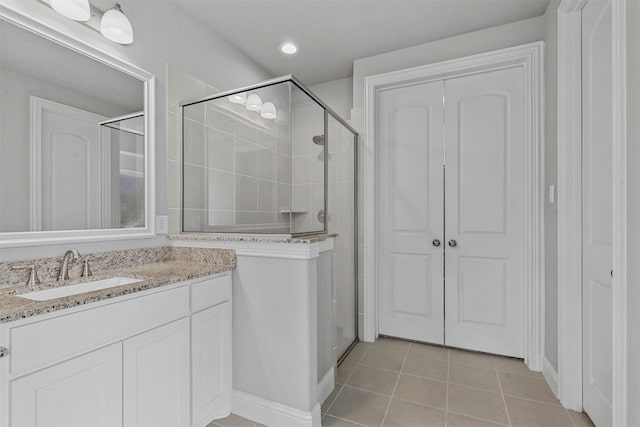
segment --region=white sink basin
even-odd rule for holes
[[[104,279],[74,285],[64,286],[17,295],[20,297],[37,301],[44,301],[83,293],[110,288],[142,281],[142,279],[137,279],[125,277],[116,277],[112,278]]]

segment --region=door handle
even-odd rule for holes
[[[457,246],[457,241],[453,239],[451,239],[451,241],[450,239],[448,243],[449,245],[449,246],[453,248]]]
[[[442,244],[441,243],[440,240],[436,239],[435,238],[432,242],[433,246],[438,247]]]

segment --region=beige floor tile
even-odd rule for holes
[[[333,388],[333,390],[321,405],[321,413],[324,414],[332,404],[339,393],[341,391],[342,387],[343,386],[339,385]]]
[[[337,373],[336,380],[337,384],[345,384],[348,379],[351,375],[357,366],[358,365],[351,363],[347,363],[345,360],[337,369]]]
[[[540,379],[544,378],[540,372],[530,371],[521,359],[508,358],[506,357],[494,356],[494,365],[497,371],[505,373],[509,373],[517,375],[521,375]]]
[[[359,342],[356,345],[347,356],[343,362],[344,363],[352,363],[354,364],[359,362],[364,354],[365,354],[370,347],[371,343]]]
[[[555,397],[545,380],[538,379],[534,378],[506,373],[498,373],[499,378],[502,388],[503,394],[552,404],[559,405],[561,404]]]
[[[384,349],[387,350],[396,351],[400,352],[405,353],[409,350],[410,344],[409,342],[400,340],[392,339],[384,337],[379,337],[375,342],[371,344],[372,348]]]
[[[582,412],[577,412],[569,410],[568,411],[568,412],[574,423],[577,427],[594,427],[593,423],[586,413]]]
[[[374,348],[370,348],[359,363],[370,366],[399,372],[403,364],[405,358],[405,354],[399,352]]]
[[[502,426],[502,424],[498,424],[470,417],[452,413],[447,413],[447,427],[497,427]]]
[[[373,392],[384,394],[390,396],[392,395],[400,373],[371,367],[363,365],[359,365],[355,370],[347,382],[347,385]]]
[[[454,349],[451,349],[450,354],[450,363],[454,364],[470,366],[482,368],[492,369],[494,368],[493,361],[493,356],[486,354]]]
[[[368,426],[380,426],[387,408],[390,398],[369,392],[358,390],[348,387],[344,387],[327,413],[329,415],[344,419]]]
[[[411,401],[423,405],[444,409],[446,404],[447,384],[443,382],[412,376],[401,374],[394,395],[397,398]]]
[[[445,426],[445,412],[442,410],[428,407],[396,399],[392,399],[389,409],[384,421],[383,427],[434,427]]]
[[[502,424],[507,424],[508,420],[501,394],[450,384],[448,395],[448,407],[449,411],[482,419]]]
[[[362,426],[359,424],[357,424],[344,420],[327,415],[322,420],[322,427],[343,427]]]
[[[435,360],[421,354],[409,352],[402,371],[404,373],[433,379],[446,381],[448,378],[448,361]]]
[[[505,399],[512,427],[569,427],[574,425],[569,415],[567,410],[559,406],[552,405],[505,396]]]
[[[438,346],[425,344],[413,343],[412,342],[409,352],[419,354],[427,357],[431,359],[443,361],[448,361],[449,355],[449,349],[445,347]]]
[[[234,414],[230,414],[229,416],[223,419],[219,419],[214,421],[214,423],[220,426],[229,427],[252,427],[256,424],[255,422],[239,416]]]
[[[496,392],[500,392],[496,371],[492,369],[487,369],[461,365],[454,365],[452,362],[449,372],[449,381],[458,384],[487,390]]]

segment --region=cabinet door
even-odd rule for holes
[[[189,322],[187,317],[126,340],[124,344],[124,426],[153,427],[176,427],[189,425]]]
[[[217,306],[198,312],[192,316],[192,355],[193,377],[193,410],[195,427],[205,427],[211,420],[226,416],[230,410],[232,341],[231,340],[231,302],[226,302]]]
[[[52,426],[77,427],[120,426],[122,422],[122,343],[117,344],[98,350],[12,381],[11,386],[11,425],[15,427],[30,426],[39,427]]]

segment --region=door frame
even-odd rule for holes
[[[582,147],[582,85],[581,12],[588,0],[562,0],[558,9],[558,184],[558,252],[559,256],[558,271],[558,396],[564,407],[582,411],[582,340],[582,169],[581,165]],[[627,290],[626,225],[626,61],[626,6],[624,1],[612,0],[613,104],[612,112],[613,120],[612,141],[613,147],[613,271],[613,371],[613,396],[612,407],[613,425],[626,425],[627,405],[627,344],[626,325],[627,313],[626,298]]]
[[[544,339],[544,185],[543,52],[544,42],[540,41],[422,66],[373,75],[365,77],[365,126],[363,162],[364,170],[364,234],[367,238],[364,243],[364,284],[363,288],[364,320],[364,341],[374,341],[378,335],[378,208],[378,177],[377,122],[377,95],[380,90],[401,86],[480,73],[493,70],[516,67],[523,68],[525,75],[526,124],[529,137],[525,141],[525,239],[524,273],[525,277],[524,296],[524,347],[525,363],[533,370],[540,371],[542,367]]]

